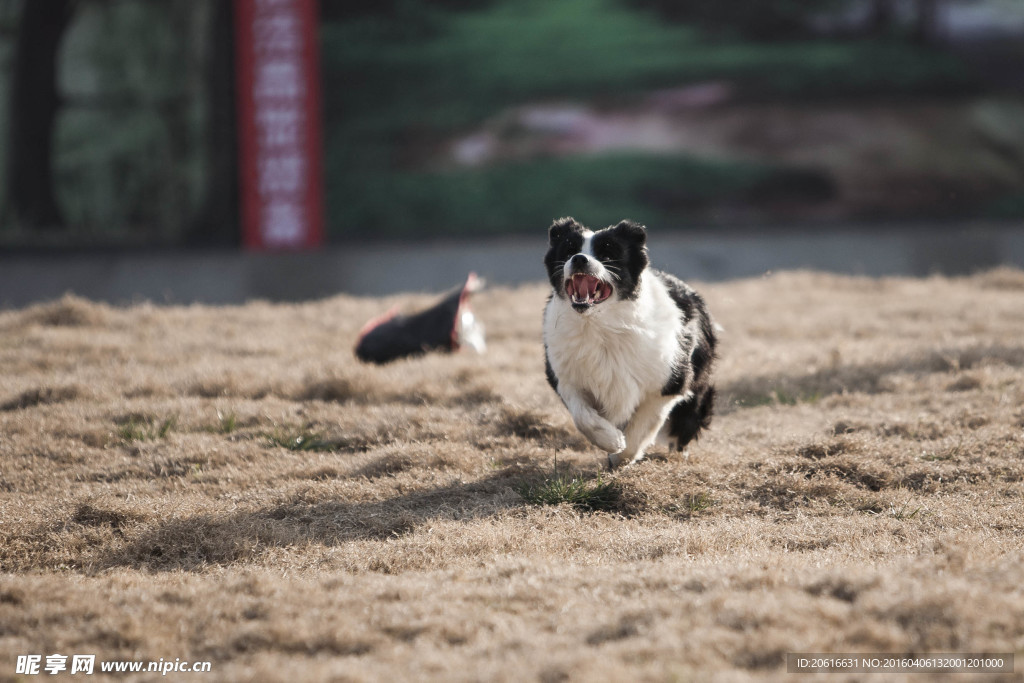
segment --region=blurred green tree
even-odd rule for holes
[[[664,19],[675,22],[695,24],[711,30],[735,34],[757,40],[777,40],[790,39],[807,33],[810,21],[815,16],[834,9],[842,4],[844,0],[730,0],[726,2],[715,0],[625,0],[630,6],[651,10]]]
[[[143,243],[234,243],[238,242],[232,0],[0,0],[5,63],[0,85],[7,85],[2,154],[3,222],[31,244],[38,241],[31,233],[56,233],[68,244]]]
[[[860,6],[864,11],[855,13],[864,17],[858,31],[869,36],[886,36],[902,33],[921,43],[935,43],[941,39],[941,0],[914,0],[908,5],[897,0],[871,0],[867,6],[852,0],[732,0],[728,2],[717,0],[624,0],[628,5],[653,11],[659,16],[669,21],[694,24],[715,31],[734,34],[755,40],[788,40],[814,33],[815,18]]]

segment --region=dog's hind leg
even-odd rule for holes
[[[625,448],[622,452],[609,454],[609,466],[613,468],[623,465],[636,462],[643,458],[646,450],[654,441],[662,425],[665,421],[673,407],[681,398],[677,395],[668,396],[656,395],[644,400],[634,413],[624,431],[626,442]]]
[[[699,391],[676,404],[669,415],[666,426],[669,438],[677,450],[682,451],[690,442],[698,437],[701,430],[709,427],[712,418],[715,390],[713,386],[705,386]]]

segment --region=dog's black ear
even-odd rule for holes
[[[572,217],[562,217],[553,222],[549,229],[549,245],[553,246],[559,243],[568,235],[575,232],[582,232],[585,228]]]
[[[646,229],[643,225],[629,220],[623,220],[613,228],[613,232],[621,239],[627,242],[641,247],[645,245],[647,236]]]

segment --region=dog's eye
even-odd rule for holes
[[[596,245],[595,253],[599,258],[606,259],[613,259],[619,257],[619,251],[615,245],[611,243],[603,242]]]

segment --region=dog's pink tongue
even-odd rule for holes
[[[587,275],[573,277],[572,284],[572,288],[577,295],[586,297],[593,298],[599,285],[599,281],[595,277]]]
[[[601,287],[601,282],[595,277],[588,275],[575,275],[567,285],[567,290],[568,294],[576,299],[585,299],[591,301],[596,299]]]

